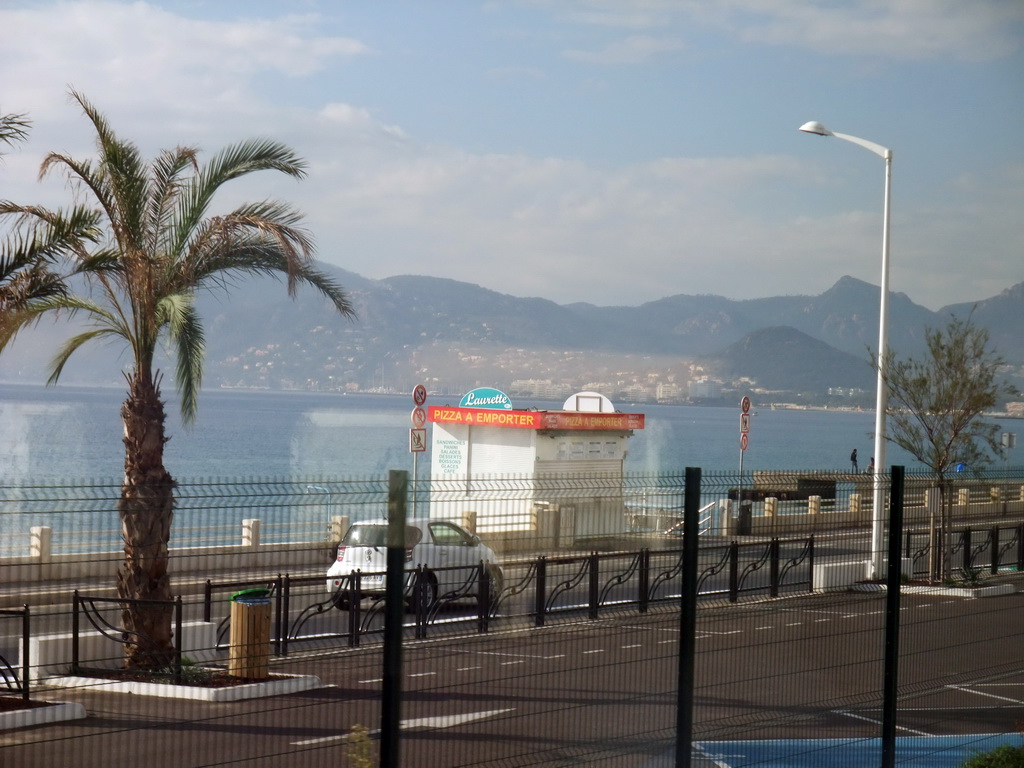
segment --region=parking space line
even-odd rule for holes
[[[953,685],[949,685],[945,687],[981,696],[1018,704],[1024,703],[1022,700],[979,691],[969,687]]]
[[[853,713],[848,711],[838,710],[834,710],[836,714],[864,721],[878,725],[882,725],[882,721],[876,718],[871,718]],[[903,731],[914,735],[923,736],[934,736],[935,734],[930,733],[900,726],[896,726],[897,730]]]

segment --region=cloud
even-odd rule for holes
[[[146,110],[152,105],[174,104],[176,111],[202,111],[210,100],[237,108],[260,96],[257,76],[272,73],[296,79],[322,69],[332,61],[370,54],[370,47],[353,38],[318,35],[317,17],[292,15],[274,18],[219,21],[189,19],[145,2],[128,4],[101,0],[45,5],[30,9],[0,10],[0,25],[5,31],[0,67],[5,72],[31,72],[31,77],[5,77],[5,104],[31,112],[36,119],[59,116],[54,109],[53,91],[63,92],[69,83],[89,94],[102,94],[105,105],[125,103]]]
[[[334,86],[335,71],[355,58],[386,55],[351,37],[325,35],[315,16],[207,21],[182,17],[151,3],[88,2],[38,5],[31,10],[0,10],[0,27],[8,32],[0,58],[1,71],[31,73],[6,79],[2,110],[29,113],[35,124],[29,141],[6,154],[0,170],[3,197],[51,205],[68,201],[59,181],[37,184],[36,171],[43,152],[57,149],[79,157],[91,151],[90,127],[64,95],[70,82],[87,95],[123,136],[137,141],[146,155],[177,143],[200,145],[208,155],[231,141],[266,134],[291,144],[311,165],[303,182],[263,173],[226,187],[220,205],[267,196],[283,198],[305,211],[322,259],[372,278],[412,273],[467,280],[505,293],[608,304],[633,304],[675,293],[717,293],[738,298],[823,291],[845,273],[877,284],[880,220],[872,193],[844,213],[821,213],[821,190],[857,181],[835,172],[832,156],[822,164],[777,154],[692,157],[653,152],[634,162],[487,150],[489,141],[467,131],[478,152],[428,139],[415,125],[400,124],[384,108]],[[921,202],[900,198],[894,216],[892,287],[930,305],[964,300],[965,259],[985,259],[995,275],[1018,275],[1024,185],[1008,164],[1000,177],[964,177]],[[926,20],[933,15],[921,4],[816,4],[746,0],[700,3],[643,0],[623,9],[650,9],[652,24],[662,25],[666,14],[718,24],[734,33],[780,44],[788,37],[824,46],[846,18],[862,19],[851,39],[868,39],[872,25],[896,16]],[[603,47],[574,44],[577,61],[635,63],[679,49],[681,40],[663,33],[631,34]],[[535,60],[500,57],[508,70],[481,69],[499,96],[502,77],[540,77]],[[426,94],[417,109],[464,107],[471,120],[474,95]],[[977,269],[970,293],[983,297],[1006,287],[1006,281],[984,278]],[[980,3],[977,29],[992,33],[993,3]],[[553,64],[542,59],[552,95],[563,85]],[[936,52],[942,48],[925,23],[920,32]],[[537,124],[549,118],[540,105]]]
[[[631,35],[625,38],[607,44],[602,49],[593,51],[581,50],[566,50],[563,55],[567,58],[578,61],[603,64],[637,64],[642,63],[661,53],[677,51],[683,48],[682,42],[675,38],[644,35]]]
[[[1020,48],[1019,29],[1014,33],[1013,26],[1024,22],[1024,5],[1002,0],[975,0],[967,4],[959,0],[863,0],[849,3],[811,2],[804,0],[725,0],[721,4],[727,26],[743,40],[774,45],[798,45],[831,55],[883,55],[896,59],[924,59],[948,56],[973,61],[982,61],[1009,55]]]
[[[968,61],[984,61],[1010,55],[1021,48],[1021,25],[1024,21],[1024,4],[1013,0],[852,0],[843,3],[829,0],[579,0],[570,4],[560,0],[544,4],[561,20],[578,25],[633,30],[674,28],[694,36],[693,23],[722,31],[742,41],[778,46],[798,46],[832,56],[867,56],[882,55],[899,60],[951,57]],[[606,60],[615,63],[614,53],[624,56],[620,63],[631,61],[621,49],[629,49],[620,42],[605,52]],[[573,51],[573,58],[587,58],[583,51]]]

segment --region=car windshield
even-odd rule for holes
[[[361,547],[387,547],[388,524],[354,524],[347,532],[342,542],[343,546]],[[405,527],[405,545],[408,547],[416,545],[420,540],[422,535],[420,529],[410,526]]]

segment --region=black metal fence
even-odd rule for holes
[[[822,586],[824,571],[848,566],[867,582],[864,564],[873,557],[871,485],[864,477],[822,473],[764,473],[755,496],[753,476],[704,475],[695,502],[683,476],[549,480],[531,489],[523,480],[504,479],[485,493],[421,482],[418,492],[424,505],[435,490],[455,518],[501,551],[501,577],[478,563],[433,596],[424,567],[408,568],[401,578],[405,608],[398,630],[405,652],[400,669],[389,668],[382,651],[388,629],[386,601],[360,581],[373,571],[357,572],[336,588],[328,581],[325,536],[340,533],[327,524],[326,505],[352,520],[383,516],[388,509],[385,480],[352,484],[347,505],[342,483],[319,477],[315,492],[295,483],[273,501],[234,510],[236,515],[287,514],[286,496],[297,500],[300,518],[313,502],[325,523],[310,537],[210,544],[209,558],[190,548],[175,561],[195,569],[174,573],[181,597],[173,602],[177,676],[190,654],[217,668],[227,653],[231,594],[248,587],[266,588],[271,605],[270,650],[276,675],[315,676],[331,687],[254,704],[167,706],[141,696],[81,689],[47,690],[47,698],[78,700],[107,717],[6,736],[0,743],[0,762],[22,765],[100,765],[158,735],[162,746],[151,752],[150,765],[360,765],[347,734],[360,722],[372,730],[362,749],[376,761],[383,688],[402,679],[402,766],[646,765],[777,765],[767,743],[813,752],[819,765],[878,765],[877,755],[858,763],[827,749],[876,749],[887,682],[887,593]],[[936,752],[940,738],[957,737],[961,752],[988,735],[1011,733],[1024,710],[1016,690],[1024,612],[1016,595],[957,602],[923,593],[906,596],[895,700],[901,733],[922,735]],[[94,555],[55,548],[0,558],[7,598],[32,594],[32,626],[28,608],[0,612],[0,665],[10,690],[28,699],[28,680],[73,669],[97,674],[120,663],[116,651],[90,658],[85,639],[99,635],[114,649],[128,641],[117,617],[126,603],[112,596],[113,581],[40,578],[48,569],[76,566]],[[958,585],[1014,583],[1024,569],[1020,472],[967,478],[954,493],[954,523],[949,538]],[[913,579],[923,574],[933,536],[927,513],[929,477],[911,474],[898,500],[911,510],[903,529],[892,532]],[[26,640],[20,671],[11,662],[17,628],[38,641],[42,656],[30,659]],[[695,511],[700,534],[689,576],[687,527]],[[61,510],[61,531],[91,525],[92,518]],[[750,528],[736,525],[749,499]],[[246,484],[208,483],[225,494]],[[192,631],[202,645],[183,643]],[[69,654],[56,654],[67,636]],[[696,662],[685,676],[687,654]]]
[[[3,688],[14,693],[20,693],[22,700],[29,701],[31,692],[31,655],[30,651],[31,625],[31,615],[29,605],[24,605],[20,610],[0,609],[0,626],[11,623],[20,629],[20,665],[15,661],[0,654],[0,680],[3,684]]]

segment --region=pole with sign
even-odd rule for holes
[[[412,483],[412,516],[416,517],[418,481],[418,455],[426,450],[426,431],[425,426],[427,419],[427,413],[424,407],[427,397],[427,392],[424,385],[420,384],[413,389],[413,396],[414,408],[411,413],[411,427],[409,435],[409,449],[413,456]]]
[[[744,475],[744,456],[749,443],[750,419],[750,413],[751,401],[748,396],[744,396],[741,400],[740,405],[741,412],[740,417],[740,449],[739,472],[739,484],[738,502],[741,518],[744,510],[743,501]]]

